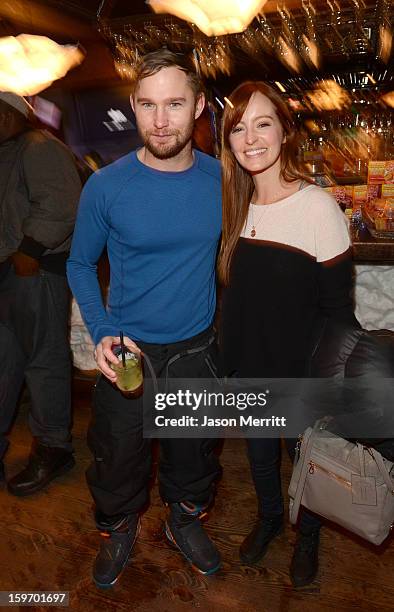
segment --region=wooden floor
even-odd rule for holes
[[[74,441],[77,466],[72,472],[60,478],[45,491],[24,499],[18,499],[0,489],[0,511],[2,523],[0,546],[0,590],[66,590],[70,592],[70,609],[84,612],[103,611],[191,612],[199,609],[205,612],[337,611],[362,610],[385,612],[394,609],[394,546],[392,541],[378,549],[348,536],[332,527],[323,529],[319,578],[311,587],[295,590],[290,584],[288,570],[295,534],[289,525],[271,546],[265,558],[255,567],[241,565],[238,556],[238,547],[252,524],[255,512],[255,500],[242,440],[226,440],[221,456],[224,474],[207,528],[223,554],[223,569],[213,577],[205,577],[192,570],[179,554],[168,546],[162,535],[162,523],[165,512],[154,486],[150,508],[143,518],[142,529],[133,557],[119,581],[111,591],[99,591],[91,581],[91,568],[98,544],[98,538],[92,519],[90,498],[84,479],[84,472],[90,460],[85,438],[90,414],[90,396],[80,390],[74,394]],[[11,443],[6,459],[7,474],[11,477],[22,467],[30,446],[30,436],[26,423],[27,404],[25,399],[10,437]],[[285,489],[288,482],[290,466],[286,459],[283,468]]]

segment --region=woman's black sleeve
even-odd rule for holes
[[[360,326],[354,314],[353,291],[353,268],[350,250],[335,258],[318,264],[319,305],[321,312],[325,317],[332,318],[355,325],[360,328]]]

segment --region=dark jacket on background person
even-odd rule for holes
[[[23,470],[7,481],[8,491],[17,496],[35,494],[56,477],[72,468],[74,464],[71,439],[71,366],[69,336],[69,314],[70,294],[65,274],[65,266],[74,226],[80,191],[80,182],[72,154],[65,145],[50,134],[22,124],[24,99],[8,94],[21,110],[21,117],[10,118],[10,137],[6,137],[7,129],[2,130],[0,148],[0,363],[0,463],[8,446],[8,434],[13,421],[23,383],[28,386],[30,398],[28,420],[33,442],[28,464]],[[3,129],[6,112],[0,112]]]
[[[340,322],[327,319],[323,325],[311,359],[309,376],[313,379],[325,379],[319,387],[314,401],[310,396],[310,403],[315,405],[320,413],[318,417],[329,415],[334,419],[328,429],[346,438],[356,440],[375,447],[385,456],[394,461],[394,332],[386,329],[368,331],[344,321]]]
[[[81,185],[72,154],[64,144],[49,133],[41,130],[29,129],[0,143],[0,264],[17,250],[39,260],[41,268],[56,272],[63,267],[70,247],[75,220]]]

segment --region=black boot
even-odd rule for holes
[[[101,588],[110,588],[117,581],[129,558],[140,530],[140,520],[138,514],[131,514],[121,519],[114,525],[110,526],[101,532],[102,538],[99,551],[96,557],[93,568],[93,578],[96,585]]]
[[[39,491],[55,478],[67,472],[76,464],[72,453],[62,448],[48,447],[38,443],[30,455],[28,465],[18,474],[8,481],[7,486],[10,493],[17,496],[26,496]]]
[[[283,514],[272,517],[259,517],[254,527],[242,543],[239,551],[241,562],[248,564],[253,564],[260,560],[265,554],[268,548],[269,543],[278,535],[282,532],[284,527]]]
[[[320,530],[316,529],[307,533],[300,532],[298,533],[290,568],[290,575],[293,585],[297,587],[301,586],[305,586],[313,582],[317,574],[318,568],[318,560],[319,540]]]
[[[212,574],[220,568],[221,562],[221,558],[219,552],[204,530],[201,523],[202,513],[204,508],[185,502],[170,504],[170,514],[165,526],[165,533],[170,542],[174,544],[190,563],[203,574]]]
[[[4,483],[5,481],[5,471],[4,464],[2,460],[0,460],[0,485]]]

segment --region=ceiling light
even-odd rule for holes
[[[261,10],[267,0],[147,0],[148,3],[156,13],[169,13],[187,21],[196,24],[201,31],[208,36],[216,36],[240,32],[244,31],[249,24],[253,19]]]
[[[78,46],[66,45],[60,45],[45,36],[22,34],[15,37],[11,36],[0,38],[0,90],[12,92],[21,95],[34,95],[50,86],[52,82],[63,77],[70,69],[83,61],[84,55]]]

